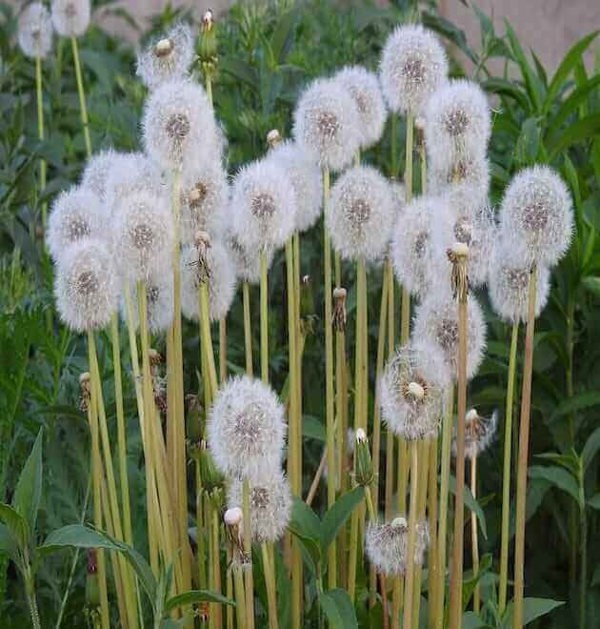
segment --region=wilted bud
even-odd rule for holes
[[[355,439],[355,478],[357,485],[365,487],[370,486],[374,479],[374,473],[368,439],[364,430],[360,428],[356,430]]]
[[[203,15],[200,30],[200,36],[197,45],[197,53],[203,73],[214,73],[218,59],[217,54],[217,44],[216,29],[212,10],[208,9]]]
[[[468,278],[468,264],[469,248],[467,244],[460,242],[456,242],[447,252],[447,256],[452,265],[451,280],[452,291],[455,297],[458,297],[459,301],[466,301],[469,287]]]
[[[347,317],[346,308],[346,304],[347,290],[341,287],[336,287],[333,291],[334,307],[333,309],[332,322],[334,330],[338,332],[344,332],[346,328]]]
[[[88,411],[89,405],[91,399],[90,376],[90,372],[84,372],[79,376],[80,390],[80,401],[79,405],[80,409],[84,413]]]

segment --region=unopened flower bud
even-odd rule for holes
[[[278,129],[273,129],[267,133],[267,142],[270,148],[274,148],[282,142],[282,138],[280,133]]]
[[[364,430],[360,428],[356,430],[355,439],[355,479],[358,486],[368,487],[373,482],[374,476],[373,465],[370,452],[368,439]]]
[[[203,15],[200,30],[200,35],[197,46],[197,53],[203,72],[213,74],[218,60],[217,53],[217,43],[215,23],[212,10],[208,9]]]
[[[341,287],[336,287],[333,291],[334,307],[333,309],[332,320],[333,327],[337,332],[341,332],[345,331],[347,319],[346,304],[347,290]]]
[[[80,399],[79,406],[81,411],[85,413],[88,410],[91,397],[90,380],[90,373],[88,372],[81,373],[79,378],[80,388]]]

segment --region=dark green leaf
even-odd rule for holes
[[[585,471],[589,465],[600,448],[600,426],[591,433],[586,442],[582,451],[581,457],[583,470]]]
[[[294,497],[293,502],[291,519],[287,529],[300,540],[302,544],[305,557],[312,571],[316,574],[321,558],[320,535],[320,520],[308,505],[305,504],[300,498]]]
[[[24,547],[28,542],[28,530],[27,523],[24,517],[12,507],[4,503],[0,503],[0,518],[5,524],[8,530],[16,542],[20,547]]]
[[[522,91],[520,87],[513,82],[500,78],[492,77],[482,82],[481,86],[487,93],[496,94],[509,97],[515,101],[523,109],[527,111],[529,109],[530,105],[527,95]]]
[[[334,540],[342,527],[355,509],[364,499],[364,487],[357,487],[345,494],[338,499],[327,512],[323,518],[321,525],[321,544],[323,555]]]
[[[464,629],[486,629],[489,627],[480,617],[476,612],[468,611],[463,614],[461,628]]]
[[[549,422],[551,423],[560,417],[588,408],[598,405],[600,405],[600,392],[596,391],[588,391],[566,399],[561,402],[550,418]]]
[[[528,165],[534,162],[538,153],[540,140],[540,131],[537,118],[527,118],[522,125],[515,149],[515,160],[522,165]]]
[[[564,604],[565,602],[549,599],[526,597],[523,601],[523,625],[526,625],[534,620],[551,612],[558,607]],[[513,612],[513,604],[511,601],[507,606],[503,619],[502,625],[507,629],[512,626]]]
[[[469,510],[475,513],[484,538],[487,539],[487,530],[485,516],[478,502],[474,499],[469,487],[465,486],[464,490],[464,504]],[[449,482],[449,487],[452,494],[455,495],[456,485],[456,478],[451,474]]]
[[[13,507],[23,516],[31,532],[35,531],[35,527],[41,494],[42,488],[42,457],[43,429],[40,429],[32,450],[21,472],[13,498],[12,503]]]
[[[588,506],[593,509],[600,510],[600,493],[596,493],[594,496],[587,501],[587,506]]]
[[[197,603],[203,602],[218,603],[235,606],[235,601],[231,600],[220,594],[207,590],[193,590],[171,597],[165,604],[164,611],[167,612],[179,607],[183,607]]]
[[[540,113],[541,103],[541,98],[539,82],[534,74],[531,66],[526,58],[520,43],[512,27],[509,22],[505,19],[506,30],[506,34],[509,40],[513,55],[522,73],[529,97],[533,105],[536,112]]]
[[[554,486],[569,494],[579,504],[579,492],[577,482],[573,475],[563,468],[555,466],[531,466],[528,473],[530,478],[540,478],[550,482]]]
[[[571,93],[560,105],[557,112],[548,124],[550,131],[560,128],[570,115],[574,113],[579,106],[586,101],[593,90],[597,89],[600,84],[600,76],[596,76],[591,79]]]
[[[566,129],[563,133],[552,136],[547,142],[550,160],[551,161],[560,153],[574,144],[588,140],[600,132],[600,114],[593,114],[575,122]]]
[[[327,618],[330,629],[352,629],[358,627],[354,607],[347,591],[339,588],[324,592],[320,595],[319,600],[321,607]]]

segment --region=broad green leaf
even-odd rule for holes
[[[600,493],[596,493],[594,496],[587,501],[587,506],[594,509],[599,510],[600,510]]]
[[[527,96],[518,85],[505,79],[494,77],[492,77],[482,82],[481,86],[486,92],[508,97],[516,101],[519,106],[526,111],[531,107]]]
[[[319,601],[322,609],[327,617],[330,629],[352,629],[358,627],[354,607],[347,591],[338,587],[337,589],[329,590],[323,593],[319,597]]]
[[[28,543],[29,535],[28,526],[26,520],[19,512],[9,505],[0,502],[0,520],[4,522],[8,530],[18,545],[22,548]]]
[[[462,629],[487,629],[489,626],[482,620],[478,614],[472,611],[468,611],[463,613],[461,626]]]
[[[576,477],[578,472],[579,464],[578,457],[574,454],[561,454],[551,452],[553,453],[544,453],[536,456],[536,458],[548,460],[560,465],[569,471]]]
[[[553,161],[557,155],[574,144],[588,140],[592,138],[600,132],[600,114],[593,114],[576,121],[563,132],[559,134],[555,134],[547,140],[547,147],[549,154],[549,161]]]
[[[364,487],[357,487],[340,497],[324,515],[321,525],[321,542],[322,552],[325,553],[327,549],[336,537],[338,533],[348,518],[356,508],[364,499]]]
[[[465,485],[464,490],[464,502],[466,507],[471,511],[475,513],[484,538],[487,539],[487,529],[484,512],[478,502],[474,498],[468,486]],[[449,488],[452,494],[455,495],[456,485],[456,478],[451,474],[449,481]]]
[[[314,439],[325,443],[326,435],[323,423],[313,416],[303,416],[302,429],[303,437]]]
[[[550,418],[550,423],[562,416],[598,405],[600,405],[600,391],[588,391],[576,395],[561,402]]]
[[[218,593],[207,590],[191,590],[172,597],[165,603],[164,611],[167,612],[179,607],[183,607],[197,603],[204,602],[215,603],[219,603],[227,605],[235,606],[236,602]]]
[[[564,602],[551,599],[547,599],[530,597],[526,597],[523,601],[523,625],[526,625],[534,620],[551,612],[558,607],[564,604]],[[513,602],[511,601],[507,606],[503,619],[502,626],[507,629],[512,627],[513,611]]]
[[[476,65],[478,61],[477,55],[473,51],[468,45],[466,36],[464,31],[455,26],[453,23],[437,14],[428,11],[424,11],[421,16],[423,25],[437,32],[452,42]]]
[[[21,472],[13,497],[12,504],[16,511],[20,513],[26,521],[30,531],[34,533],[42,488],[42,451],[43,429],[40,429],[32,450]]]
[[[596,296],[600,296],[600,277],[594,277],[590,276],[588,277],[584,277],[581,282],[584,288],[591,293]]]
[[[516,143],[514,156],[517,163],[525,165],[532,164],[535,160],[539,150],[540,136],[540,130],[537,118],[532,117],[524,121],[521,128],[521,131]]]
[[[600,85],[600,76],[595,76],[584,84],[573,91],[560,105],[555,115],[550,120],[547,127],[551,131],[560,128],[569,117],[572,114],[589,98],[590,93]]]
[[[512,52],[516,62],[519,66],[531,101],[536,112],[540,112],[541,106],[541,98],[539,82],[534,74],[531,66],[526,58],[520,43],[510,23],[505,19],[506,30],[506,34],[509,40]]]
[[[531,466],[528,473],[530,478],[540,478],[548,481],[556,487],[567,493],[579,504],[579,492],[577,482],[573,475],[563,468],[555,466]]]
[[[0,553],[6,553],[16,564],[18,561],[18,551],[15,537],[10,530],[5,524],[0,523]]]
[[[270,41],[270,48],[275,64],[279,65],[283,63],[294,37],[296,23],[298,16],[298,9],[293,9],[286,12],[281,15]]]
[[[307,505],[300,499],[294,496],[292,510],[292,515],[287,529],[300,540],[303,549],[304,555],[312,571],[316,574],[318,570],[318,566],[321,560],[320,531],[320,520],[308,505]]]
[[[589,465],[600,448],[600,426],[593,431],[587,439],[581,454],[582,465],[584,472]]]

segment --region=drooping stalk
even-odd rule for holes
[[[527,477],[532,382],[533,368],[533,347],[535,324],[537,270],[535,266],[530,270],[528,298],[528,316],[526,330],[521,402],[518,458],[517,467],[516,513],[515,544],[514,585],[514,604],[513,627],[516,629],[521,627],[523,623],[525,528]]]
[[[268,311],[268,280],[267,255],[265,251],[261,251],[260,256],[260,343],[261,365],[261,379],[265,384],[269,384],[269,346]]]
[[[505,611],[507,596],[509,536],[511,458],[512,442],[513,405],[517,359],[518,335],[519,325],[517,321],[512,327],[510,350],[508,368],[508,377],[506,397],[504,447],[503,474],[502,515],[501,542],[499,594],[499,600],[498,604],[500,615]]]
[[[478,542],[477,517],[475,512],[471,511],[470,521],[471,527],[472,555],[473,573],[473,577],[477,578],[479,571],[479,549]],[[477,456],[475,455],[470,460],[470,488],[474,500],[477,501]],[[473,609],[477,614],[480,610],[480,586],[477,582],[473,594]]]
[[[272,561],[272,557],[266,542],[261,543],[261,548],[263,563],[263,570],[267,594],[268,606],[268,617],[269,629],[278,629],[278,617],[277,598],[276,583],[274,571],[274,567]]]
[[[404,606],[403,615],[403,627],[413,627],[413,602],[414,582],[416,566],[415,561],[416,535],[418,500],[419,481],[418,456],[418,442],[414,440],[409,442],[410,462],[410,503],[408,516],[408,535],[406,560],[407,566],[405,577]]]
[[[253,629],[254,625],[254,593],[251,536],[250,499],[250,488],[248,479],[243,480],[242,500],[243,520],[243,531],[244,551],[247,555],[249,565],[245,568],[244,573],[245,598],[246,606],[245,614],[246,618],[246,625],[249,629]]]
[[[80,105],[80,115],[83,129],[86,152],[88,158],[90,158],[92,154],[92,148],[89,127],[89,123],[88,116],[85,93],[82,75],[78,44],[76,37],[72,35],[71,39],[72,49],[78,93]]]
[[[35,59],[36,69],[36,94],[37,114],[38,138],[42,143],[45,138],[43,107],[42,76],[42,61],[39,55]],[[39,194],[42,194],[46,186],[47,163],[45,159],[41,157],[39,165],[40,166],[39,179]],[[47,219],[47,204],[45,201],[41,203],[42,221],[42,227],[45,231]]]
[[[244,331],[245,355],[246,374],[251,377],[253,376],[252,338],[251,320],[249,283],[245,280],[242,285],[243,295],[243,309]]]

